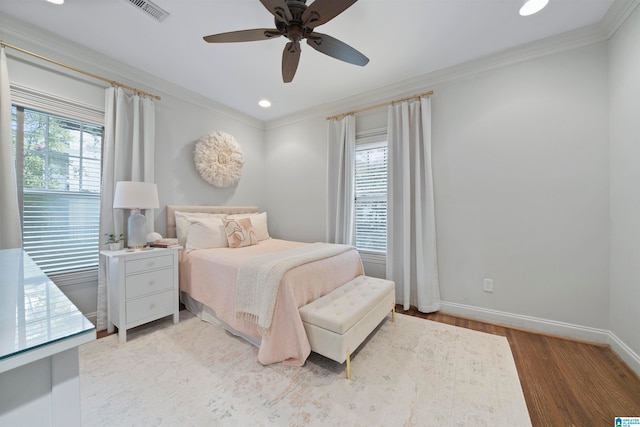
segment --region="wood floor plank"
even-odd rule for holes
[[[575,341],[456,316],[440,312],[427,314],[417,312],[414,307],[405,312],[401,306],[396,306],[397,312],[470,329],[507,337],[512,352],[533,426],[612,426],[616,416],[640,417],[640,378],[607,346]]]

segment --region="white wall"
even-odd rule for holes
[[[433,104],[433,148],[439,266],[442,297],[445,301],[597,328],[608,328],[608,136],[607,61],[606,44],[595,45],[501,68],[436,88]],[[494,294],[482,292],[483,278],[494,279]]]
[[[609,45],[610,65],[609,83],[610,87],[610,118],[611,122],[610,171],[611,260],[610,297],[610,315],[611,331],[635,353],[635,363],[640,367],[640,333],[638,329],[640,322],[640,134],[640,8],[638,8],[612,38]],[[627,363],[634,363],[628,358]]]
[[[171,204],[200,205],[257,205],[264,208],[264,155],[263,130],[248,119],[245,123],[205,105],[201,106],[175,96],[165,95],[156,106],[156,144],[155,167],[161,209],[156,211],[156,230],[164,235],[166,228],[166,205]],[[244,164],[240,181],[234,186],[224,189],[215,187],[202,179],[196,170],[193,159],[193,150],[198,139],[212,131],[220,131],[233,135],[243,151]]]
[[[327,170],[326,159],[327,155],[326,140],[327,136],[324,119],[316,118],[308,120],[297,121],[291,124],[273,129],[265,134],[265,204],[269,217],[269,230],[272,237],[310,242],[325,241],[326,219],[326,178]]]
[[[609,328],[608,195],[608,104],[606,43],[594,45],[499,68],[462,79],[422,89],[433,89],[433,157],[440,283],[443,300],[451,303],[598,328]],[[303,228],[306,236],[324,236],[325,178],[321,174],[326,172],[325,117],[316,116],[293,124],[268,127],[266,134],[266,162],[268,209],[275,214],[271,228],[293,238]],[[385,125],[387,113],[379,111],[358,115],[358,127],[378,128]],[[483,278],[494,279],[494,294],[482,292]]]

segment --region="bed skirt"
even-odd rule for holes
[[[186,293],[181,291],[180,294],[180,301],[184,304],[186,309],[198,317],[202,320],[217,326],[221,327],[233,335],[241,338],[259,348],[260,346],[260,341],[258,338],[250,336],[236,330],[225,322],[221,320],[216,316],[215,311],[211,308],[194,299]]]

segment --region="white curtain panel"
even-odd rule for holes
[[[11,105],[10,88],[7,63],[4,47],[0,47],[0,54],[0,228],[0,249],[21,248],[22,244],[21,224],[17,193],[15,166],[13,155]],[[0,334],[0,349],[3,354],[13,352],[16,328],[16,315],[3,316],[5,323]],[[0,286],[0,299],[9,307],[18,302],[18,290],[16,286]],[[2,272],[3,278],[8,283],[18,283],[19,277],[12,277],[12,273],[18,276],[23,273],[21,269],[9,269],[9,271]]]
[[[0,233],[0,249],[17,248],[22,248],[21,222],[18,201],[14,159],[13,153],[10,86],[5,48],[1,46],[0,51],[0,219],[2,229]]]
[[[113,198],[117,181],[139,181],[154,183],[155,118],[155,104],[152,100],[136,95],[127,95],[122,88],[106,88],[105,101],[105,125],[103,149],[102,180],[100,218],[100,236],[110,233],[120,234],[124,232],[125,211],[113,208]],[[106,280],[105,269],[105,262],[102,256],[99,264],[98,287],[97,330],[104,330],[107,326]],[[147,233],[154,231],[154,212],[147,209],[146,216]]]
[[[354,220],[355,160],[355,144],[356,140],[355,119],[354,115],[349,115],[340,120],[328,120],[328,141],[327,222],[327,232],[326,236],[327,242],[353,245],[355,240]]]
[[[422,96],[419,100],[407,101],[391,105],[388,110],[388,211],[387,278],[396,282],[397,301],[403,304],[405,311],[414,305],[419,311],[427,313],[439,310],[441,305],[437,266],[434,196],[431,157],[431,107],[430,98]]]

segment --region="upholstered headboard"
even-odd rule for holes
[[[219,214],[231,214],[254,213],[258,213],[258,207],[254,206],[199,206],[187,205],[183,206],[179,205],[167,205],[167,220],[166,237],[173,238],[177,237],[176,230],[175,211],[186,212],[214,213]]]

